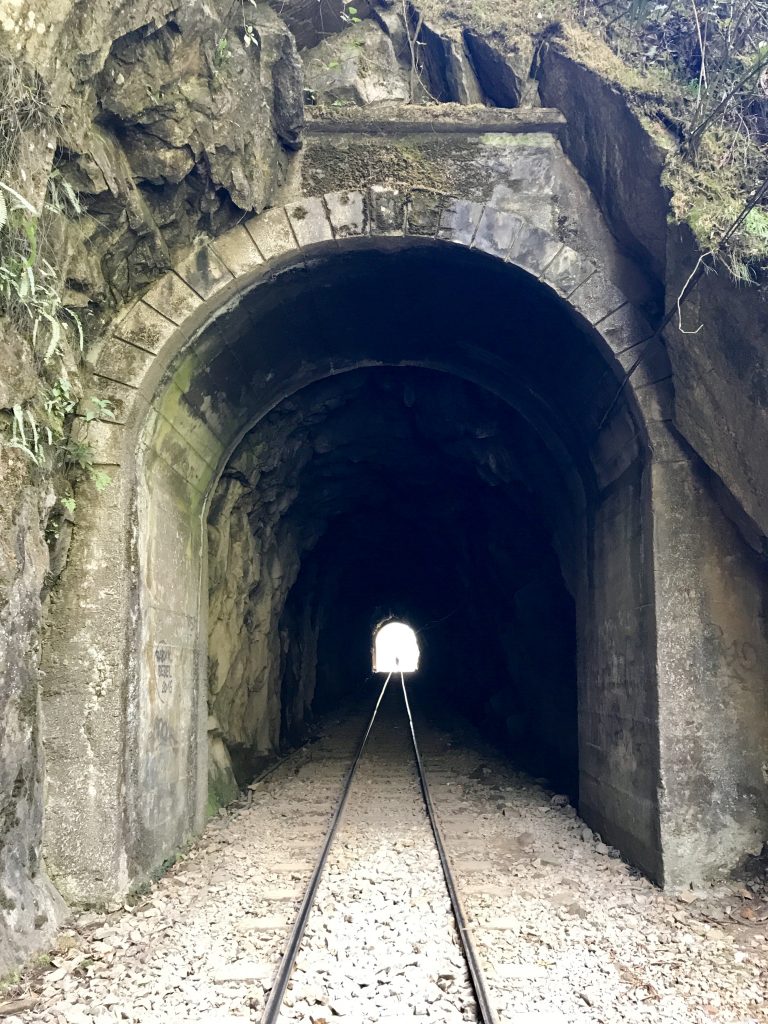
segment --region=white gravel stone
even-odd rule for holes
[[[493,999],[504,1024],[768,1024],[768,911],[754,894],[727,883],[683,896],[661,892],[630,868],[559,800],[463,733],[451,736],[416,721],[433,796]],[[35,1007],[4,1018],[11,1024],[257,1024],[365,717],[357,713],[324,727],[321,739],[296,753],[250,793],[250,802],[212,820],[200,842],[133,909],[80,916],[51,956],[51,970],[23,977],[17,996],[38,996]],[[420,805],[403,721],[397,728],[389,717],[363,764],[323,880],[281,1021],[378,1024],[475,1021],[476,1014],[431,835]]]

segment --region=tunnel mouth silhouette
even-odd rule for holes
[[[634,392],[604,335],[545,280],[491,254],[433,238],[369,236],[305,246],[300,256],[280,257],[185,332],[186,341],[153,386],[157,394],[141,428],[136,469],[138,708],[127,720],[131,859],[139,865],[157,863],[188,834],[190,820],[201,822],[206,807],[206,750],[225,748],[240,783],[266,758],[302,740],[315,715],[337,703],[370,671],[370,630],[388,612],[419,624],[427,643],[420,671],[424,694],[439,685],[433,706],[451,703],[529,771],[575,796],[585,817],[654,877],[660,876],[658,730],[646,426]],[[614,287],[604,315],[623,337],[622,300]]]
[[[517,413],[488,391],[443,372],[412,367],[373,367],[316,382],[277,406],[244,437],[220,479],[209,517],[209,702],[227,740],[240,783],[246,784],[266,751],[300,742],[313,718],[358,695],[370,669],[370,624],[381,608],[396,609],[391,619],[420,624],[430,652],[419,666],[420,710],[451,705],[524,768],[575,797],[577,790],[576,643],[574,598],[567,589],[554,545],[551,493],[542,498],[530,489],[530,470],[543,468],[548,453]],[[378,639],[396,620],[376,634],[375,671],[413,671],[380,658]],[[233,621],[243,621],[233,651],[230,647]],[[251,570],[256,566],[279,565],[278,574]],[[248,563],[239,568],[231,562],[234,550]]]

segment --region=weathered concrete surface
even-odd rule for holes
[[[41,594],[49,566],[48,551],[39,525],[45,521],[52,498],[50,491],[35,492],[32,465],[21,452],[0,451],[0,489],[4,498],[0,504],[0,722],[0,884],[0,974],[10,971],[23,956],[49,942],[64,916],[64,904],[47,879],[42,859],[42,832],[44,772],[40,731],[40,699],[38,665],[41,637]]]
[[[768,359],[763,341],[768,334],[768,310],[764,287],[738,285],[729,278],[723,266],[706,274],[688,294],[680,318],[676,317],[664,333],[675,378],[675,421],[684,436],[736,499],[727,507],[750,541],[762,553],[768,552],[768,491],[764,485],[768,477]],[[696,265],[699,256],[685,230],[671,228],[669,239],[669,277],[667,295],[669,304],[675,303]]]
[[[660,283],[665,275],[668,197],[661,184],[665,153],[659,142],[631,109],[621,93],[586,64],[575,60],[553,45],[542,48],[537,74],[542,102],[562,111],[567,121],[563,142],[566,153],[590,187],[619,242],[637,261],[639,267],[648,270]]]
[[[766,739],[768,732],[765,667],[767,658],[765,567],[716,504],[707,476],[690,465],[680,450],[670,449],[653,469],[653,500],[655,509],[654,554],[658,614],[659,702],[661,757],[661,837],[664,850],[664,878],[671,885],[685,885],[694,877],[692,866],[698,862],[704,875],[714,875],[749,852],[759,854],[765,841],[768,816],[768,773],[766,769]]]

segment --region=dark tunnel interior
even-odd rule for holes
[[[225,313],[196,356],[206,370],[185,393],[185,401],[203,411],[214,393],[238,442],[211,497],[208,525],[208,707],[242,785],[274,753],[301,740],[313,718],[359,692],[371,672],[371,631],[387,615],[402,617],[418,630],[424,651],[418,689],[425,710],[454,708],[522,767],[572,796],[604,775],[603,688],[620,704],[628,697],[649,722],[652,712],[643,644],[647,578],[644,564],[642,485],[644,442],[629,390],[621,387],[622,367],[607,351],[607,341],[540,280],[482,254],[431,241],[375,248],[368,239],[285,269]],[[612,667],[615,647],[639,649],[627,663],[634,674],[618,694]],[[588,736],[591,765],[579,764],[578,749]],[[611,344],[623,335],[619,316]],[[641,787],[653,785],[651,764]]]
[[[417,632],[422,653],[421,668],[412,685],[420,711],[445,718],[448,708],[467,720],[524,769],[574,796],[577,790],[576,627],[574,600],[566,585],[553,538],[552,495],[537,495],[530,484],[549,460],[545,448],[520,415],[488,391],[446,373],[411,367],[375,367],[353,371],[313,384],[279,405],[245,437],[224,473],[211,511],[213,624],[210,653],[213,677],[218,672],[216,615],[243,615],[242,650],[271,631],[279,636],[279,650],[264,653],[265,664],[246,664],[238,678],[222,680],[211,704],[224,727],[261,671],[263,688],[275,691],[259,713],[279,719],[272,724],[273,742],[281,748],[301,741],[312,718],[355,696],[372,700],[371,639],[376,623],[393,616],[409,622]],[[243,579],[237,601],[221,608],[221,578],[232,588],[232,574],[213,564],[222,531],[239,534],[240,554],[275,568]],[[229,746],[240,781],[247,781],[264,732],[255,722],[253,732],[231,736]]]

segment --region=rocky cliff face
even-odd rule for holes
[[[202,234],[215,235],[248,212],[263,210],[283,178],[289,153],[299,145],[303,116],[303,69],[292,34],[267,5],[190,2],[176,8],[155,0],[123,3],[6,3],[0,18],[0,53],[4,68],[22,68],[47,116],[30,120],[21,136],[12,118],[0,119],[0,176],[40,209],[51,171],[59,193],[76,201],[45,230],[54,236],[49,254],[61,276],[61,297],[80,317],[88,341],[99,336],[99,324],[124,300],[145,288]],[[46,879],[41,860],[45,757],[38,740],[41,697],[57,680],[42,679],[38,668],[45,597],[64,556],[72,518],[56,500],[71,492],[53,466],[62,467],[58,453],[35,465],[26,453],[3,446],[0,452],[0,708],[4,728],[0,740],[0,972],[11,968],[25,952],[46,944],[65,908]],[[64,343],[48,363],[35,350],[31,333],[10,314],[0,318],[0,414],[7,437],[11,432],[14,409],[43,409],[57,380],[65,379],[76,401],[83,390],[76,364],[77,344]]]

